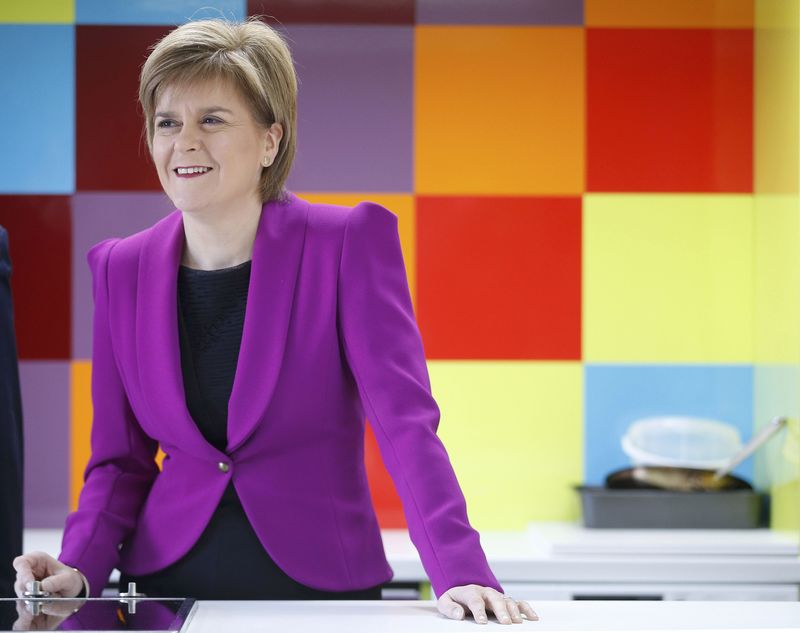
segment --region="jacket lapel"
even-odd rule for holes
[[[218,453],[203,437],[187,409],[181,368],[177,313],[177,277],[183,249],[184,239],[183,223],[180,211],[175,211],[153,227],[141,253],[137,294],[136,332],[139,377],[143,395],[153,420],[162,426],[167,437],[184,451],[200,459],[212,458]]]
[[[271,201],[264,206],[255,238],[246,310],[238,362],[228,410],[228,454],[232,453],[247,440],[264,416],[279,376],[293,303],[294,293],[305,237],[309,204],[290,193],[287,202]]]
[[[231,453],[244,443],[264,416],[279,375],[305,236],[308,204],[291,193],[287,202],[271,201],[264,205],[255,237],[246,311],[237,368],[229,404],[227,454]],[[201,459],[213,458],[219,453],[203,437],[187,408],[181,368],[177,309],[177,277],[184,244],[183,220],[179,210],[154,226],[144,246],[139,266],[136,325],[139,376],[144,396],[153,419],[163,421],[170,430],[169,437],[185,451]]]

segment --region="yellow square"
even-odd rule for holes
[[[0,23],[48,23],[69,24],[75,22],[75,0],[4,0],[0,5]]]
[[[398,215],[398,227],[412,301],[416,304],[416,217],[414,199],[413,195],[394,193],[325,193],[315,192],[313,193],[296,193],[299,197],[312,203],[320,203],[347,206],[352,207],[363,201],[371,201],[381,205]]]
[[[581,364],[576,362],[454,361],[428,361],[432,390],[441,411],[439,434],[447,450],[466,499],[470,521],[477,529],[524,530],[529,522],[544,520],[576,520],[579,516],[577,495],[572,488],[583,480],[583,373]]]
[[[584,191],[584,151],[585,107],[584,30],[578,27],[417,26],[416,30],[415,95],[415,192],[427,194],[533,194],[576,195]]]
[[[592,362],[717,362],[746,363],[753,361],[753,197],[748,195],[655,194],[651,195],[591,194],[584,196],[583,309],[584,360]]]
[[[800,254],[797,249],[800,242],[800,204],[797,196],[755,195],[755,280],[754,303],[755,337],[755,361],[762,363],[800,363]]]

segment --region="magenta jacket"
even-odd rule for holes
[[[290,577],[312,588],[331,591],[358,590],[389,581],[393,573],[386,560],[363,463],[365,414],[374,429],[383,460],[402,500],[409,531],[437,597],[453,586],[474,583],[502,590],[487,563],[477,532],[469,525],[465,501],[445,449],[436,434],[440,412],[432,396],[421,337],[414,317],[394,214],[374,203],[364,201],[353,208],[308,203],[289,193],[288,200],[265,203],[254,243],[250,283],[239,358],[229,406],[227,450],[221,453],[204,439],[186,408],[181,369],[177,319],[177,277],[184,241],[182,214],[177,210],[149,229],[126,238],[105,240],[92,248],[87,256],[93,275],[94,300],[92,393],[94,412],[89,460],[77,511],[67,517],[60,560],[85,572],[94,595],[99,595],[114,566],[132,575],[148,574],[168,566],[189,551],[203,531],[231,479],[252,526],[269,555]],[[153,460],[159,445],[167,455],[160,473]]]

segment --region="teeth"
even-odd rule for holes
[[[195,173],[204,173],[208,172],[210,168],[206,167],[190,167],[188,168],[177,168],[177,173],[183,175]]]

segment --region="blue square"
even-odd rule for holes
[[[0,155],[0,194],[71,194],[75,188],[75,43],[74,25],[25,25],[0,25],[0,58],[10,62],[3,65],[1,97],[9,117],[4,128],[3,151]]]
[[[213,18],[225,18],[231,20],[243,20],[246,14],[246,0],[217,0],[213,2],[194,0],[173,0],[157,2],[150,0],[76,0],[76,23],[81,24],[170,25],[178,25],[193,20]]]
[[[718,420],[736,426],[744,443],[753,435],[753,370],[751,365],[585,365],[585,418],[584,451],[586,483],[592,485],[602,485],[607,474],[614,470],[631,466],[630,460],[621,447],[621,440],[631,423],[640,418],[667,415],[681,415]],[[753,467],[752,456],[735,469],[734,473],[752,482]]]

